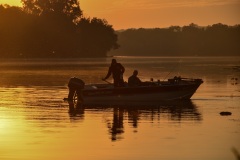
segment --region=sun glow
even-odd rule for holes
[[[8,120],[1,117],[0,120],[1,121],[0,126],[1,134],[7,130],[9,125],[10,125],[10,121],[8,121]]]
[[[194,23],[200,26],[206,26],[218,23],[221,23],[229,25],[233,25],[240,24],[240,0],[207,0],[209,1],[203,0],[195,1],[189,0],[185,0],[181,1],[177,0],[173,0],[169,1],[165,0],[134,0],[130,1],[124,0],[79,0],[80,6],[83,11],[85,17],[95,17],[107,20],[109,24],[113,25],[114,29],[143,28],[152,28],[161,27],[159,28],[168,27],[174,25],[182,26],[187,25]],[[0,4],[7,4],[12,5],[21,6],[21,0],[0,0]]]
[[[7,4],[11,6],[21,6],[21,4],[20,0],[0,0],[0,4]]]

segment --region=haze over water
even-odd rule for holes
[[[168,104],[124,106],[105,105],[97,106],[87,106],[74,108],[62,99],[68,95],[67,83],[70,77],[76,76],[88,83],[105,83],[100,79],[105,76],[112,58],[94,59],[60,60],[22,60],[0,61],[0,93],[1,97],[0,104],[0,160],[18,160],[75,159],[121,160],[125,159],[140,160],[154,160],[158,159],[173,160],[178,159],[201,160],[236,160],[233,149],[240,151],[240,57],[189,57],[183,58],[177,57],[173,58],[165,57],[115,57],[126,68],[124,76],[125,81],[136,68],[139,72],[139,77],[143,80],[157,79],[164,80],[177,76],[193,78],[202,78],[204,82],[193,96],[190,102],[184,102],[176,104]],[[219,116],[222,111],[230,111],[232,116]]]

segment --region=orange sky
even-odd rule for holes
[[[181,25],[179,26],[187,25],[193,23],[203,26],[210,25],[216,23],[222,23],[230,25],[240,24],[240,0],[80,0],[80,4],[81,8],[84,12],[84,16],[96,17],[105,19],[116,29],[138,28],[142,27],[143,28],[168,27],[172,25]],[[6,3],[12,5],[19,5],[21,0],[0,0],[0,3]]]

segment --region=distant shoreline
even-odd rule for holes
[[[239,58],[239,62],[240,60],[240,56],[233,56],[229,55],[223,56],[224,55],[218,56],[148,56],[138,55],[134,56],[120,55],[111,55],[113,56],[99,57],[86,57],[68,58],[47,58],[49,57],[43,58],[0,58],[0,61],[10,60],[14,61],[15,60],[44,60],[48,61],[57,60],[77,60],[75,61],[82,60],[86,59],[84,60],[90,59],[88,60],[95,59],[101,59],[122,58],[215,58],[219,59],[224,58]]]

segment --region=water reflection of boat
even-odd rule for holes
[[[70,117],[77,117],[84,118],[84,111],[85,107],[80,103],[76,103],[76,104],[71,101],[68,102],[69,106],[69,113]]]
[[[105,120],[106,124],[107,124],[108,132],[112,141],[119,140],[123,139],[124,127],[124,122],[130,124],[137,130],[141,121],[148,121],[152,123],[157,122],[164,119],[168,121],[171,121],[179,123],[188,121],[192,121],[194,122],[202,120],[202,116],[199,112],[196,105],[190,100],[185,100],[183,101],[174,101],[161,103],[157,104],[147,105],[133,105],[129,106],[125,105],[85,105],[81,103],[77,103],[74,108],[72,108],[74,103],[70,102],[69,111],[71,116],[78,116],[84,114],[84,110],[90,110],[94,112],[101,112],[105,113],[106,109],[112,109],[112,118],[108,120]]]
[[[169,101],[183,99],[190,99],[192,96],[203,82],[202,79],[193,79],[177,77],[172,78],[174,79],[168,79],[168,81],[148,82],[143,82],[144,85],[133,87],[128,87],[127,85],[124,87],[115,87],[111,84],[91,84],[85,85],[81,92],[82,93],[81,97],[85,104],[124,104],[154,102],[165,101]],[[76,83],[74,81],[74,86]],[[69,84],[72,81],[70,80]]]

